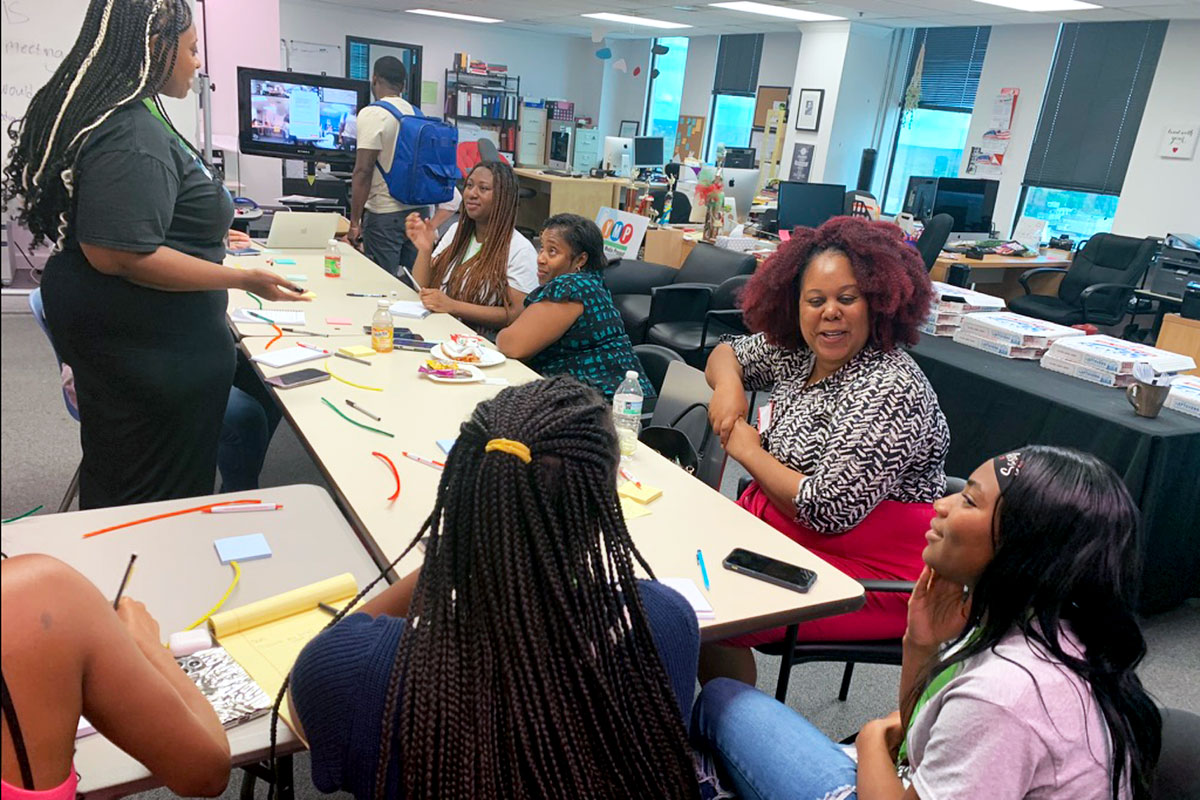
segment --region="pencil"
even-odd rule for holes
[[[346,399],[346,404],[350,407],[376,421],[381,421],[381,417],[376,415],[349,399]]]
[[[332,606],[328,604],[323,602],[318,602],[318,608],[323,611],[335,617],[340,613],[337,609]]]
[[[353,356],[342,353],[338,351],[334,351],[334,356],[369,366],[373,365],[369,361]]]
[[[133,571],[134,564],[137,558],[137,553],[132,553],[129,560],[116,596],[113,602],[114,611],[118,608],[119,602]]]

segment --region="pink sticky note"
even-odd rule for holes
[[[352,320],[344,317],[328,316],[325,320],[326,324],[337,326],[352,325]]]
[[[786,242],[790,241],[791,234],[790,230],[784,229],[779,229],[779,237],[782,242]]]

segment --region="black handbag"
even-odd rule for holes
[[[676,427],[687,415],[698,409],[708,412],[706,403],[697,402],[688,406],[677,415],[669,426],[650,426],[642,430],[638,440],[691,474],[695,474],[712,435],[712,427],[707,424],[699,448],[695,447],[685,433]]]

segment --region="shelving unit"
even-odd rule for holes
[[[518,119],[520,104],[520,76],[504,74],[481,74],[448,68],[445,72],[445,119],[457,126],[461,123],[471,123],[497,130],[499,141],[496,148],[512,161],[518,146]]]

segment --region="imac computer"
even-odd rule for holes
[[[661,168],[665,165],[664,150],[664,138],[660,136],[656,137],[635,137],[633,141],[633,166],[640,168]]]
[[[739,222],[744,222],[748,215],[756,193],[759,177],[759,170],[751,169],[733,168],[726,166],[723,170],[724,192],[725,196],[734,200],[737,217]]]
[[[756,155],[756,148],[748,147],[727,147],[726,152],[724,166],[727,169],[731,168],[740,169],[753,169]]]
[[[354,164],[357,136],[356,113],[369,102],[369,85],[363,81],[320,75],[262,70],[238,67],[239,147],[242,153],[348,166]]]
[[[993,216],[998,184],[998,180],[982,179],[938,178],[930,216],[945,213],[953,217],[952,240],[976,239],[990,238],[993,225]]]
[[[931,217],[938,179],[934,177],[922,176],[910,176],[902,207],[902,212],[911,214],[915,219],[925,221]]]
[[[629,177],[633,165],[634,149],[634,138],[628,137],[605,136],[604,142],[602,163],[605,169],[612,170],[622,177]]]
[[[796,227],[817,227],[829,219],[844,214],[846,185],[813,183],[790,181],[781,181],[779,185],[778,204],[778,225],[780,231],[790,231]]]

